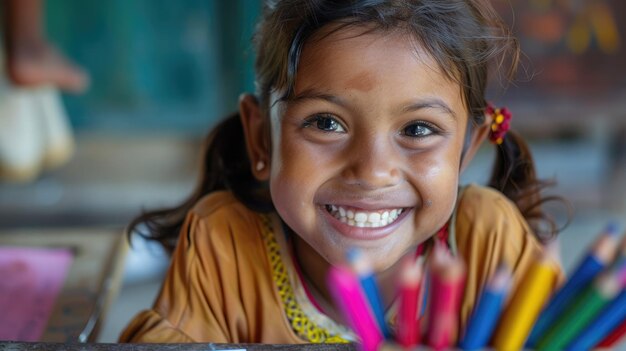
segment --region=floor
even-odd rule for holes
[[[45,175],[35,183],[27,185],[0,184],[0,228],[22,226],[113,226],[122,230],[127,221],[142,210],[175,204],[192,189],[195,179],[195,169],[198,158],[198,140],[189,140],[182,136],[125,136],[79,135],[77,152],[71,163],[62,169]],[[611,196],[611,187],[607,188],[610,162],[605,145],[595,139],[566,142],[533,143],[532,148],[542,177],[555,177],[560,183],[552,192],[566,196],[575,208],[573,221],[560,235],[563,266],[570,270],[596,234],[612,219],[626,229],[626,200],[616,203],[607,201]],[[120,332],[134,315],[141,310],[150,307],[157,293],[169,260],[159,247],[134,239],[132,249],[127,257],[123,285],[102,326],[98,340],[102,342],[115,342]],[[487,179],[489,166],[493,155],[491,149],[483,149],[463,176],[463,182],[483,182]]]

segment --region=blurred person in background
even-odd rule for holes
[[[38,86],[46,84],[50,84],[64,91],[79,93],[84,91],[88,87],[89,79],[87,73],[69,61],[50,43],[46,37],[43,18],[44,4],[42,0],[7,0],[3,1],[5,15],[3,19],[4,44],[7,74],[13,84],[21,86]]]
[[[0,84],[0,180],[27,182],[36,179],[43,170],[55,168],[67,162],[73,153],[74,143],[70,126],[56,89],[74,93],[80,93],[86,90],[89,84],[89,79],[87,73],[67,60],[46,38],[44,20],[44,2],[40,0],[6,0],[2,2],[3,8],[2,28],[4,37],[5,79]]]

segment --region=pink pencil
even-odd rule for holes
[[[327,280],[329,288],[336,305],[340,310],[352,329],[360,339],[360,344],[361,350],[368,351],[376,351],[384,339],[383,335],[377,324],[371,311],[368,306],[358,278],[348,267],[342,266],[332,266],[329,271]]]
[[[457,341],[460,305],[465,281],[465,264],[460,258],[451,256],[441,244],[436,243],[430,265],[431,274],[430,301],[429,326],[427,336],[427,345],[437,350],[453,347]]]
[[[400,280],[399,305],[397,324],[397,340],[400,345],[406,348],[410,348],[420,343],[420,330],[418,320],[420,312],[421,302],[421,282],[423,274],[423,258],[420,257],[416,259],[411,257],[403,265]]]

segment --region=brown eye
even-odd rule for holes
[[[405,127],[403,130],[403,134],[407,136],[414,137],[426,137],[430,135],[435,134],[434,133],[433,129],[429,126],[421,123],[416,123]]]
[[[340,132],[342,133],[346,131],[341,124],[334,118],[328,115],[319,114],[310,118],[306,121],[304,126],[307,127],[313,126],[318,129],[325,132]]]

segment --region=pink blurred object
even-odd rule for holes
[[[38,341],[44,331],[56,300],[64,283],[73,259],[70,249],[59,248],[36,248],[0,247],[0,312],[0,340],[23,341]]]
[[[328,275],[328,286],[336,304],[341,310],[344,317],[349,322],[350,326],[360,339],[360,349],[364,351],[376,351],[384,339],[382,332],[379,328],[367,303],[359,282],[357,277],[348,267],[340,266],[334,266],[330,268]]]

